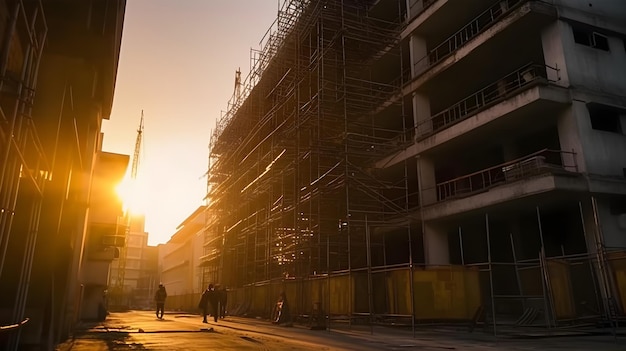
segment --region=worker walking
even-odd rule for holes
[[[159,287],[155,293],[154,299],[156,303],[156,315],[158,319],[162,319],[163,318],[164,310],[164,306],[167,295],[166,289],[165,288],[162,282],[159,286]]]
[[[215,322],[217,322],[219,317],[218,305],[219,301],[219,297],[217,292],[215,289],[213,284],[209,284],[207,288],[203,293],[198,307],[202,309],[203,313],[203,323],[208,323],[207,318],[207,314],[212,314]]]

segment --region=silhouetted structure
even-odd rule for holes
[[[102,137],[100,130],[102,120],[109,118],[114,92],[125,7],[125,0],[99,1],[5,0],[0,2],[0,132],[0,278],[0,325],[13,324],[29,318],[29,322],[17,331],[0,349],[6,350],[25,349],[31,346],[49,350],[58,340],[64,340],[80,317],[96,318],[98,310],[93,303],[102,300],[108,266],[122,243],[116,240],[118,203],[109,204],[113,218],[97,224],[90,216],[90,192],[97,186],[93,184],[94,165],[107,156],[101,150]],[[111,174],[106,187],[117,178],[117,174]],[[123,159],[113,164],[126,166]]]

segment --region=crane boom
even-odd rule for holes
[[[144,123],[144,117],[142,109],[140,122],[139,127],[137,130],[137,134],[135,146],[132,163],[131,174],[131,178],[133,181],[136,180],[137,175],[137,171],[139,163],[139,157],[141,146],[143,129]]]

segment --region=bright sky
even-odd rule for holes
[[[142,109],[145,123],[138,175],[140,199],[139,207],[144,209],[146,216],[146,230],[149,234],[149,245],[164,243],[175,233],[176,227],[201,204],[206,191],[206,180],[202,177],[208,167],[208,142],[216,120],[233,94],[235,71],[241,66],[242,78],[248,74],[250,63],[250,48],[259,49],[259,42],[277,16],[278,0],[128,0],[127,4],[115,94],[111,119],[104,122],[104,151],[132,155]]]

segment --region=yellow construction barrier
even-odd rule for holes
[[[607,254],[607,258],[610,267],[613,273],[613,278],[614,278],[618,296],[616,296],[617,304],[621,314],[626,314],[626,252],[619,251],[621,252],[613,252]]]
[[[248,315],[268,316],[276,302],[280,293],[285,292],[290,305],[290,310],[293,315],[310,314],[316,304],[327,313],[334,316],[348,316],[355,313],[368,313],[370,308],[369,297],[369,282],[366,274],[355,273],[307,280],[288,280],[252,286],[232,292],[229,296],[229,306],[245,305]],[[479,282],[479,271],[471,267],[454,266],[419,268],[413,270],[413,301],[416,318],[426,320],[470,320],[481,303],[481,294]],[[409,268],[372,275],[373,314],[389,314],[410,316],[412,314],[410,276]]]
[[[552,298],[556,320],[576,318],[576,313],[573,294],[572,293],[569,262],[560,260],[551,260],[547,262],[547,267],[550,284],[550,289],[552,293]]]
[[[268,299],[271,296],[269,295],[270,285],[268,284],[266,285],[253,286],[251,289],[252,291],[250,295],[250,306],[248,312],[254,315],[261,316],[267,314],[268,311],[271,311],[270,303]],[[273,296],[271,300],[274,300]]]
[[[337,276],[331,277],[329,281],[330,287],[329,292],[330,290],[330,314],[339,315],[347,315],[351,313],[350,298],[350,292],[355,290],[351,287],[352,283],[349,276],[345,275],[343,276]]]
[[[424,269],[414,269],[413,275],[415,317],[419,319],[434,320],[468,320],[472,318],[475,312],[481,304],[481,295],[479,277],[479,271],[470,267],[456,266],[446,266],[444,267],[431,267]],[[406,296],[406,292],[399,295]]]
[[[406,269],[390,272],[387,276],[386,283],[387,308],[390,314],[410,315],[412,313],[410,283],[410,271]]]

